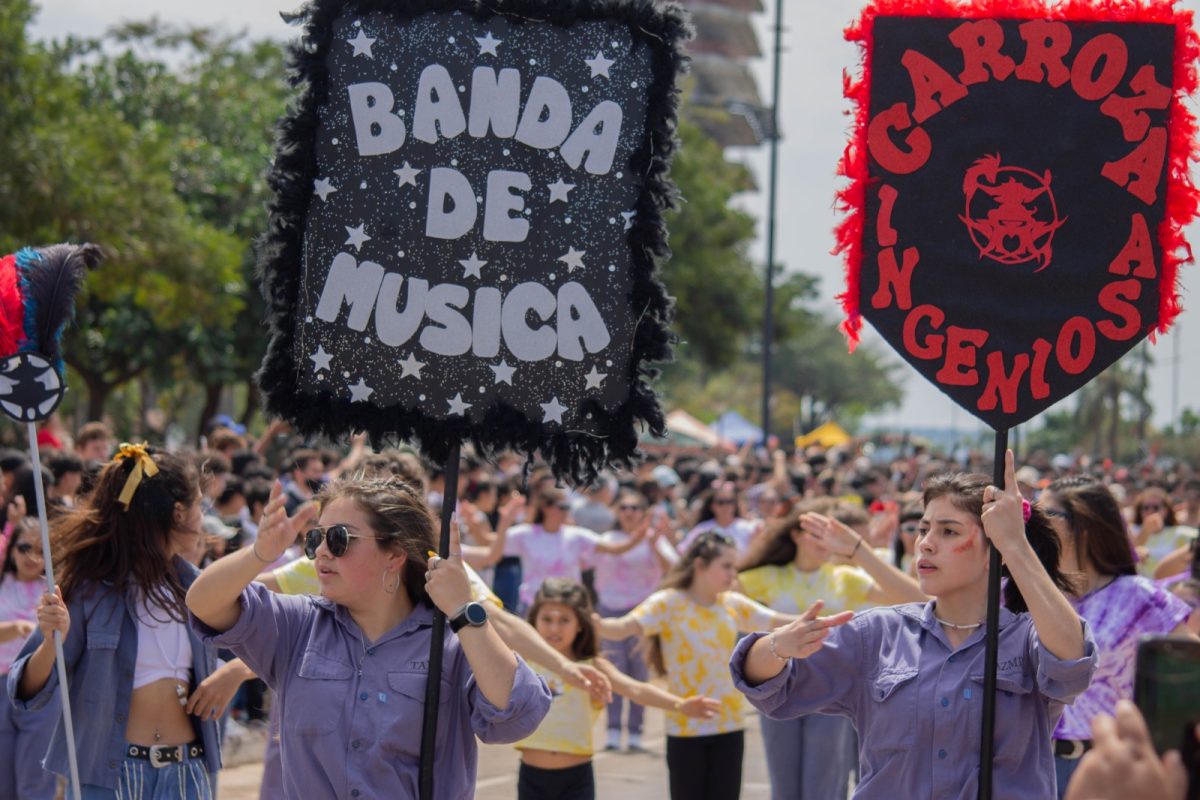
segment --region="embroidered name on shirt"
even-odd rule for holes
[[[1001,672],[1018,671],[1022,671],[1024,666],[1024,656],[1017,656],[999,664],[998,669]]]
[[[428,661],[414,661],[410,660],[408,663],[409,668],[417,671],[428,672]]]

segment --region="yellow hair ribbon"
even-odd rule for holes
[[[159,469],[147,451],[145,443],[139,444],[122,443],[113,461],[118,462],[130,458],[134,459],[134,464],[118,499],[127,512],[134,495],[144,476],[152,477],[158,473]]]

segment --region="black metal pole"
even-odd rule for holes
[[[764,447],[770,437],[770,410],[772,375],[772,356],[774,332],[773,305],[773,271],[775,252],[775,238],[778,152],[778,106],[780,98],[782,10],[784,0],[776,0],[774,36],[774,50],[772,95],[770,115],[770,155],[768,183],[767,237],[766,262],[764,273],[765,291],[762,355],[762,414],[761,421]]]
[[[992,546],[988,573],[984,684],[980,757],[979,800],[992,800],[992,789],[996,689],[998,662],[998,630],[1000,603],[1001,558],[998,550]],[[993,483],[999,489],[1004,488],[1006,452],[1008,448],[1008,429],[995,432]]]
[[[419,774],[419,791],[421,800],[433,800],[433,772],[437,723],[440,698],[440,676],[442,667],[446,622],[445,614],[435,607],[434,611],[423,716]],[[456,440],[452,444],[445,464],[440,536],[438,551],[440,557],[446,558],[449,552],[451,518],[456,509],[460,454],[460,442]]]

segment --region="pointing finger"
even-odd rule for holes
[[[1018,495],[1019,491],[1015,475],[1015,459],[1012,449],[1006,449],[1005,456],[1004,485],[1004,492],[1011,495]]]
[[[806,622],[811,621],[815,619],[824,605],[823,600],[817,599],[804,613],[800,619]]]

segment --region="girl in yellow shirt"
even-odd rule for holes
[[[516,745],[521,754],[518,782],[518,800],[594,800],[595,788],[592,764],[592,730],[603,706],[581,690],[565,684],[556,674],[535,664],[530,665],[546,680],[553,696],[552,708],[534,733]],[[632,679],[598,654],[598,637],[592,621],[593,608],[586,590],[575,580],[551,577],[542,584],[529,611],[529,620],[547,643],[559,653],[573,661],[591,664],[610,679],[613,692],[640,704],[666,709],[690,718],[707,719],[719,712],[720,703],[705,696],[680,697],[650,684]]]

